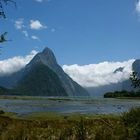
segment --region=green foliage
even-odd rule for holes
[[[77,140],[86,140],[86,128],[85,123],[82,117],[80,120],[81,121],[77,123],[75,128],[76,132],[76,136]]]
[[[6,94],[8,91],[9,90],[3,87],[0,87],[0,94]]]
[[[104,94],[104,98],[116,98],[120,97],[118,98],[122,97],[120,98],[126,97],[131,98],[132,97],[136,98],[134,97],[140,97],[140,91],[135,92],[133,91],[129,91],[131,92],[127,91],[124,90],[122,91],[109,92]]]
[[[125,97],[140,97],[140,79],[138,77],[137,73],[133,71],[132,74],[131,74],[129,79],[131,80],[132,84],[132,86],[137,90],[133,91],[127,91],[125,90],[121,91],[109,92],[104,94],[104,98],[110,98]]]
[[[135,89],[136,88],[140,89],[140,79],[138,77],[137,73],[133,71],[131,75],[130,74],[130,79],[132,83],[132,85]]]
[[[0,0],[0,18],[3,17],[1,18],[6,18],[6,15],[4,10],[3,5],[7,5],[10,1],[10,3],[14,3],[15,7],[16,6],[16,2],[13,0]],[[2,43],[8,41],[5,36],[7,35],[7,32],[4,32],[4,33],[0,35],[0,43]]]
[[[140,123],[140,108],[133,108],[128,112],[123,113],[122,117],[121,118],[127,127],[128,126],[132,126],[138,123]]]
[[[121,117],[122,121],[124,124],[128,134],[129,135],[132,137],[133,137],[134,140],[140,140],[140,108],[135,108],[131,109],[129,112],[123,113],[123,115]]]
[[[7,40],[5,36],[7,35],[7,32],[6,32],[0,35],[0,43],[6,42]]]
[[[9,3],[13,3],[16,7],[16,2],[13,0],[0,0],[0,17],[6,18],[6,15],[3,8],[3,5],[7,5]]]
[[[133,109],[128,112],[123,114],[119,117],[115,117],[113,116],[107,117],[103,115],[99,117],[91,116],[82,116],[80,120],[77,120],[77,117],[67,116],[67,119],[63,116],[57,116],[49,117],[48,119],[47,115],[44,119],[34,119],[36,118],[30,119],[25,118],[27,119],[10,118],[5,116],[0,115],[0,139],[5,140],[11,139],[16,140],[70,140],[139,140],[140,130],[140,125],[139,127],[140,119],[139,120],[140,112],[140,108],[135,108],[137,109]]]

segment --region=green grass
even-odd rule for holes
[[[42,112],[38,113],[33,113],[24,117],[25,119],[36,120],[47,120],[45,119],[50,120],[65,120],[65,119],[69,120],[78,121],[82,118],[86,120],[92,120],[105,118],[103,119],[118,119],[119,117],[119,115],[107,114],[101,114],[95,115],[91,114],[87,115],[88,114],[81,114],[75,113],[71,114],[73,113],[67,114],[63,114],[48,112]]]
[[[70,114],[66,114],[68,115],[63,114],[49,113],[34,113],[30,115],[24,117],[20,117],[13,113],[7,113],[0,115],[0,140],[139,140],[140,128],[140,108],[136,108],[120,115],[92,115]]]
[[[84,115],[76,114],[68,115],[64,115],[49,113],[35,113],[26,117],[22,118],[15,115],[17,114],[6,113],[5,115],[0,115],[0,139],[6,140],[10,139],[17,140],[23,139],[30,140],[60,140],[60,139],[65,140],[69,139],[72,140],[92,140],[96,139],[101,140],[107,140],[108,136],[113,139],[113,137],[120,137],[120,132],[121,132],[119,128],[121,127],[120,118],[119,116],[105,115]]]

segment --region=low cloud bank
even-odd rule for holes
[[[120,62],[107,62],[107,61],[97,64],[92,64],[80,66],[76,64],[72,65],[63,65],[62,67],[65,72],[75,81],[81,85],[85,87],[95,87],[107,85],[114,83],[116,83],[129,79],[130,74],[132,71],[132,63],[136,60],[132,59],[131,60]],[[29,63],[33,57],[37,54],[37,51],[33,50],[29,54],[23,57],[24,56],[15,56],[15,57],[0,61],[0,76],[1,76],[13,73],[18,71],[24,67],[25,67],[25,65]]]
[[[10,74],[18,71],[23,68],[26,64],[28,64],[31,60],[37,53],[37,51],[33,50],[32,50],[29,55],[25,56],[26,57],[20,56],[15,56],[15,57],[4,60],[1,60],[0,63],[0,76],[2,76],[6,74]]]
[[[104,62],[97,64],[92,64],[80,66],[76,64],[68,66],[69,65],[64,65],[63,68],[64,71],[74,80],[81,85],[85,87],[95,87],[112,84],[113,83],[117,83],[123,81],[127,79],[129,79],[130,74],[132,71],[132,63],[136,60],[132,59],[127,61],[121,62]]]

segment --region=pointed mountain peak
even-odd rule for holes
[[[53,52],[50,48],[46,47],[44,50],[36,55],[29,64],[31,65],[34,64],[42,63],[48,66],[52,67],[56,65],[57,63],[55,56]]]
[[[47,47],[41,52],[45,55],[53,54],[54,55],[52,50],[49,48]]]
[[[46,47],[40,54],[39,52],[39,55],[41,59],[44,64],[52,64],[50,65],[55,64],[57,63],[55,56],[53,52],[50,48]]]

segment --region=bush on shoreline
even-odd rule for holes
[[[140,91],[135,92],[133,91],[126,91],[125,90],[121,91],[109,92],[104,94],[104,98],[112,98],[125,97],[140,97]]]

